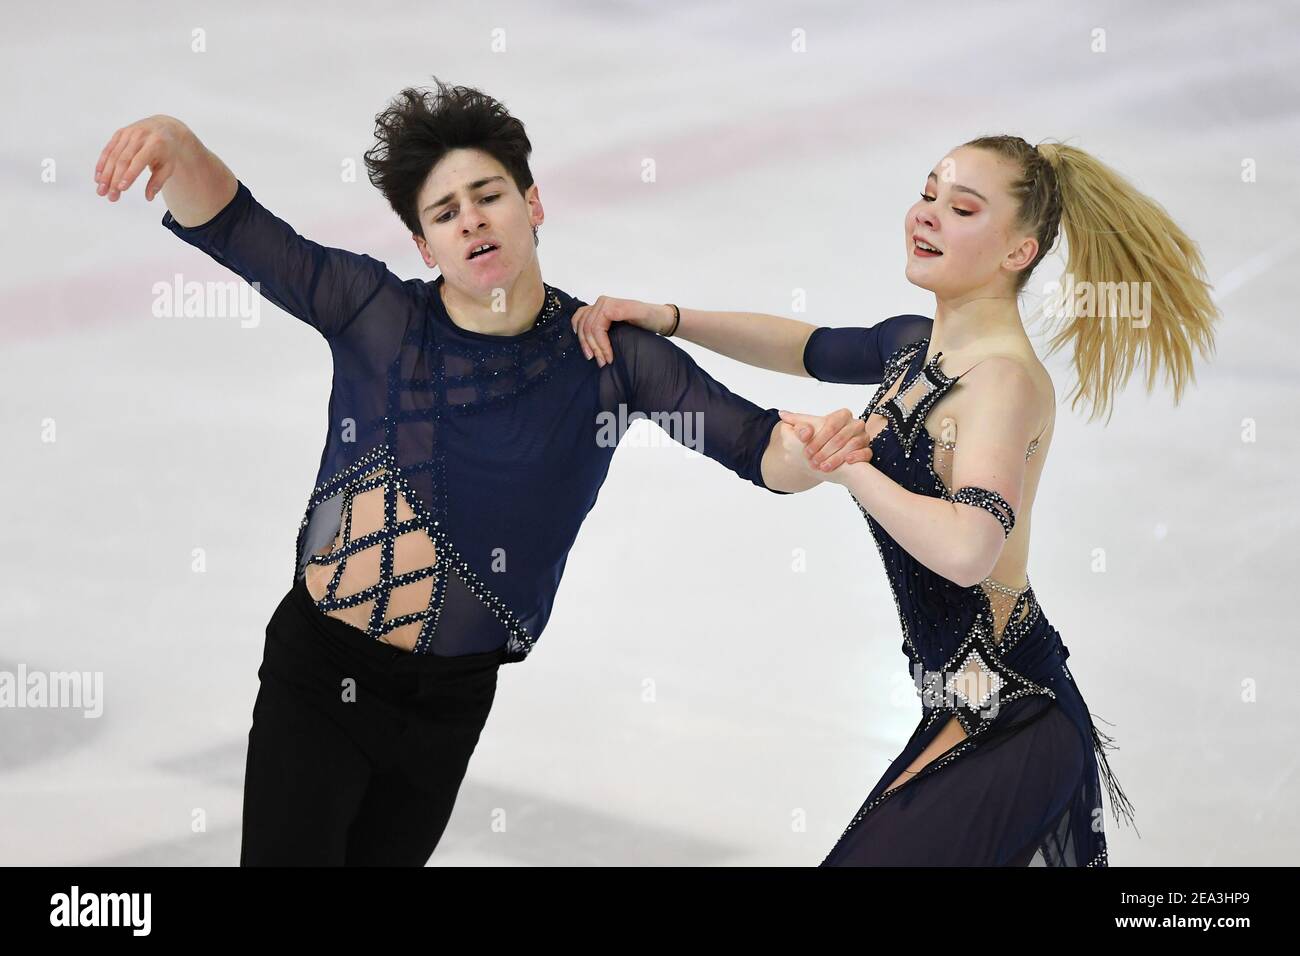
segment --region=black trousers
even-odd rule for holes
[[[276,609],[268,625],[248,748],[243,800],[241,865],[425,865],[443,834],[471,756],[492,705],[504,650],[451,657],[412,653],[372,639],[358,629],[319,612],[300,577]]]

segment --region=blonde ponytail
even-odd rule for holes
[[[1022,205],[1018,227],[1036,232],[1040,247],[1038,257],[1018,277],[1017,292],[1023,288],[1035,266],[1050,250],[1060,228],[1068,251],[1062,294],[1054,304],[1062,305],[1063,326],[1050,338],[1049,355],[1071,344],[1077,380],[1070,408],[1085,400],[1091,405],[1090,421],[1104,413],[1109,422],[1115,396],[1142,362],[1146,366],[1146,390],[1152,391],[1161,368],[1171,383],[1176,405],[1194,378],[1193,351],[1209,356],[1214,352],[1214,324],[1221,315],[1211,298],[1200,250],[1162,207],[1097,158],[1078,148],[1059,143],[1044,143],[1035,148],[1017,137],[982,137],[964,145],[990,149],[1019,163],[1024,175],[1012,186]],[[1145,301],[1140,323],[1135,320],[1130,298],[1135,293]],[[1070,300],[1078,289],[1093,306],[1080,312]]]

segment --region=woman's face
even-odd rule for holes
[[[951,300],[987,295],[1004,296],[1013,292],[1016,273],[1031,263],[1039,250],[1035,237],[1014,230],[1016,204],[1008,189],[1018,173],[1014,165],[989,151],[973,147],[960,147],[941,160],[925,181],[921,195],[905,216],[906,276],[911,283],[935,293],[938,298]],[[918,244],[919,240],[939,250],[939,254],[927,253]]]
[[[417,199],[417,211],[425,236],[415,239],[427,264],[439,268],[446,283],[477,299],[489,298],[496,289],[509,289],[535,258],[536,248],[532,228],[544,219],[536,183],[522,195],[506,168],[490,154],[476,149],[458,149],[448,152],[430,172]],[[470,255],[484,243],[497,247],[487,254]]]

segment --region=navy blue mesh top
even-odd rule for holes
[[[610,329],[615,361],[602,367],[584,357],[569,321],[585,303],[549,285],[536,324],[516,336],[479,333],[454,325],[441,298],[442,280],[399,279],[381,260],[308,241],[261,205],[241,180],[234,198],[209,222],[187,229],[166,212],[161,224],[246,280],[272,303],[318,330],[329,344],[334,362],[327,432],[316,483],[298,531],[294,584],[304,579],[321,611],[351,623],[372,637],[420,653],[459,655],[505,648],[505,662],[523,661],[547,623],[569,550],[598,493],[617,443],[617,424],[638,413],[664,425],[670,434],[763,489],[760,463],[779,415],[728,391],[670,340],[623,322]]]

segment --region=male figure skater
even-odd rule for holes
[[[498,666],[524,659],[545,627],[570,547],[604,480],[622,425],[641,414],[757,486],[782,494],[809,488],[806,447],[774,408],[762,409],[718,384],[667,338],[623,323],[610,332],[617,358],[611,363],[588,361],[569,320],[584,303],[543,282],[536,249],[545,211],[527,163],[531,147],[521,122],[479,90],[438,84],[437,91],[404,90],[376,119],[377,146],[365,155],[369,174],[404,224],[437,280],[401,280],[374,258],[306,240],[259,203],[248,188],[178,119],[157,115],[116,131],[95,167],[99,193],[114,202],[148,166],[147,200],[162,192],[168,208],[162,225],[257,286],[262,296],[318,330],[330,345],[334,368],[327,433],[319,474],[300,526],[293,583],[269,623],[247,754],[241,864],[425,864],[440,838],[495,695]],[[869,458],[864,426],[847,408],[830,415],[801,417],[822,438],[811,447],[834,452],[826,467]]]

